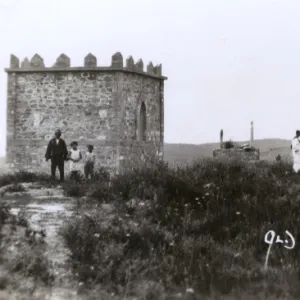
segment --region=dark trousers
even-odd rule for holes
[[[93,178],[94,172],[94,163],[88,162],[87,162],[84,167],[84,171],[86,178],[88,178],[90,174],[91,178]]]
[[[64,179],[64,158],[62,157],[53,157],[51,160],[51,175],[52,179],[55,179],[56,168],[58,167],[60,175],[60,180],[63,181]]]

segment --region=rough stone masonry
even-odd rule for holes
[[[86,144],[93,144],[98,166],[107,167],[112,173],[121,173],[130,168],[153,158],[163,159],[164,127],[164,82],[167,78],[162,75],[162,69],[161,65],[154,67],[150,61],[145,72],[142,59],[135,63],[130,55],[124,67],[122,53],[118,52],[112,56],[111,67],[97,67],[97,57],[89,53],[85,58],[83,67],[70,67],[70,58],[63,53],[58,57],[56,63],[51,67],[46,67],[42,57],[37,54],[29,61],[26,57],[21,64],[15,55],[11,55],[10,62],[10,68],[5,69],[8,76],[7,99],[7,134],[6,161],[9,167],[14,170],[49,171],[49,166],[44,157],[48,142],[53,136],[55,129],[61,128],[63,137],[69,146],[71,141],[77,140],[82,151],[86,151]]]

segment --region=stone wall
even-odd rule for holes
[[[260,158],[260,153],[258,149],[257,149],[250,151],[246,151],[243,149],[236,149],[232,148],[234,149],[215,149],[213,152],[213,157],[219,158],[223,158],[238,159],[249,161],[254,160],[259,160]]]
[[[129,56],[123,68],[123,56],[117,52],[112,58],[111,67],[97,67],[97,58],[90,54],[84,59],[84,67],[70,67],[70,59],[62,53],[52,68],[46,68],[42,58],[36,54],[31,60],[25,59],[19,68],[19,59],[12,54],[10,68],[5,70],[8,74],[7,105],[7,163],[15,170],[49,171],[49,163],[45,162],[44,156],[48,142],[53,136],[55,129],[60,128],[63,133],[62,137],[68,144],[74,140],[78,141],[80,150],[86,151],[86,144],[93,144],[97,159],[98,166],[105,166],[115,172],[121,172],[138,161],[143,162],[145,156],[163,157],[164,125],[164,81],[166,77],[161,76],[161,65],[153,67],[152,62],[148,64],[146,72],[144,72],[142,59],[135,64],[133,58]],[[143,102],[146,108],[146,141],[140,141],[138,132],[140,116],[140,108]]]

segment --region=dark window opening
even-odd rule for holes
[[[147,125],[146,118],[146,107],[144,103],[144,101],[141,105],[140,109],[139,120],[139,141],[146,141],[146,123]]]

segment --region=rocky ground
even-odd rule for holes
[[[64,246],[58,230],[64,222],[76,212],[76,200],[64,197],[61,187],[49,188],[45,188],[37,184],[22,184],[24,191],[10,193],[3,190],[6,188],[2,188],[2,197],[1,201],[10,205],[12,214],[20,218],[20,216],[29,222],[29,228],[34,232],[40,233],[42,230],[42,234],[38,234],[43,241],[46,259],[49,259],[51,272],[54,276],[54,281],[52,285],[48,286],[37,286],[37,283],[28,278],[16,275],[15,282],[10,284],[3,294],[1,299],[47,299],[51,300],[70,299],[83,299],[77,295],[77,290],[78,284],[72,280],[71,272],[67,265],[68,252]],[[7,251],[2,252],[9,256],[8,260],[17,255],[24,254],[25,249],[17,246],[20,244],[20,238],[26,235],[26,228],[19,228],[12,232],[10,227],[3,228],[6,240],[5,245]],[[2,267],[2,272],[5,276],[5,267]]]

